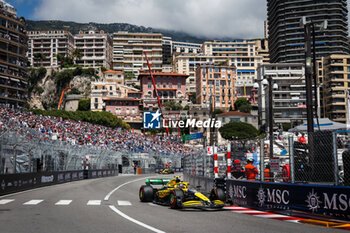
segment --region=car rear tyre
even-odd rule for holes
[[[210,196],[211,201],[215,200],[219,200],[225,202],[226,197],[225,196],[224,190],[221,188],[215,188],[213,189],[212,190]]]
[[[147,185],[143,185],[143,187],[142,185],[139,191],[139,197],[141,202],[149,202],[153,201],[154,193],[153,188],[151,186]]]
[[[175,189],[171,191],[170,198],[170,207],[173,209],[179,209],[183,208],[183,206],[184,194],[182,190]]]

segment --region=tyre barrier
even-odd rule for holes
[[[44,172],[32,173],[28,173],[8,174],[0,175],[0,196],[3,195],[31,189],[40,187],[47,186],[64,183],[86,179],[98,178],[105,177],[114,176],[118,176],[118,169],[105,169],[101,170],[88,170],[66,171]]]

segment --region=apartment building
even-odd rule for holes
[[[266,39],[255,39],[256,51],[257,55],[262,57],[263,58],[262,62],[264,63],[268,63],[270,62],[269,55],[268,40]]]
[[[108,71],[103,72],[103,80],[104,80],[109,83],[124,84],[124,73],[119,71],[108,70]]]
[[[257,78],[257,69],[258,65],[262,63],[263,57],[257,55],[257,48],[255,40],[236,40],[230,42],[214,41],[210,41],[204,42],[202,46],[202,50],[205,55],[211,55],[217,57],[225,57],[229,58],[229,65],[237,66],[237,74],[235,88],[236,86],[237,95],[243,97],[249,98],[252,93],[251,91],[253,87],[254,82]]]
[[[325,57],[331,54],[349,54],[349,49],[347,40],[348,34],[348,9],[346,0],[307,0],[286,0],[282,1],[278,0],[268,0],[267,4],[270,56],[271,62],[276,63],[285,62],[296,63],[304,63],[305,57],[305,45],[304,28],[300,26],[300,19],[305,16],[307,21],[311,21],[316,24],[315,36],[316,40],[315,42],[317,58]],[[319,26],[324,20],[328,20],[328,26],[326,30],[319,30]]]
[[[297,63],[276,63],[272,64],[263,64],[258,67],[258,81],[259,87],[254,97],[259,99],[259,127],[267,123],[266,119],[268,119],[268,111],[267,111],[269,104],[273,104],[273,118],[276,126],[282,123],[290,123],[293,125],[298,125],[304,122],[307,118],[306,107],[306,97],[305,76],[305,72],[303,64]],[[269,103],[268,89],[272,87],[263,84],[262,80],[267,79],[270,75],[272,78],[272,82],[277,84],[278,88],[272,90],[273,96],[273,102]]]
[[[74,47],[74,38],[72,34],[68,31],[60,30],[54,30],[50,31],[27,31],[28,41],[28,55],[27,53],[28,60],[33,67],[41,67],[39,66],[48,67],[57,67],[60,65],[57,56],[59,54],[63,56],[70,56],[72,51]],[[46,57],[43,59],[35,58],[34,54],[40,54],[41,53]]]
[[[108,97],[104,99],[105,107],[106,110],[119,118],[127,122],[131,122],[136,123],[136,122],[141,123],[142,119],[140,111],[140,99],[136,98],[124,97],[126,98],[112,97]]]
[[[217,108],[227,110],[234,107],[235,95],[236,68],[237,67],[231,66],[221,66],[213,64],[199,65],[196,70],[196,103],[201,105],[205,105],[212,104],[212,108]]]
[[[153,75],[159,97],[162,103],[164,103],[168,101],[173,100],[180,103],[184,106],[188,104],[188,100],[186,92],[186,80],[188,75],[176,73],[154,73]],[[152,79],[149,73],[139,73],[140,86],[143,98],[143,107],[146,108],[154,107],[158,108],[158,102],[157,97],[155,93],[153,84]]]
[[[348,111],[346,99],[346,93],[349,89],[350,73],[350,55],[342,55],[331,55],[322,59],[323,73],[323,82],[321,83],[323,100],[322,103],[323,111],[326,117],[334,121],[342,123],[350,123],[350,122],[347,122],[347,115]]]
[[[163,58],[162,51],[162,41],[163,35],[159,33],[144,33],[122,32],[118,32],[113,34],[113,69],[118,71],[122,71],[126,73],[132,73],[137,76],[139,75],[141,69],[144,70],[148,70],[147,61],[144,52],[146,51],[153,73],[158,73],[162,71]]]
[[[8,106],[17,107],[23,107],[27,101],[28,78],[26,73],[27,61],[26,53],[28,48],[27,45],[27,37],[25,33],[26,26],[24,17],[17,17],[17,10],[12,6],[4,1],[0,1],[0,75],[0,104],[4,104]]]
[[[167,37],[163,36],[162,41],[162,52],[163,66],[166,65],[171,65],[172,61],[172,39],[171,37]]]
[[[173,40],[172,45],[173,54],[193,54],[198,54],[202,52],[201,49],[201,47],[202,45],[198,43],[192,43],[184,42],[174,41]]]
[[[86,67],[99,68],[97,67],[103,66],[108,69],[112,69],[112,40],[109,34],[108,34],[103,31],[90,30],[88,31],[80,31],[79,34],[74,35],[74,39],[75,49],[79,49],[82,54],[82,58],[76,58],[76,64]]]
[[[138,89],[124,85],[123,86],[124,80],[124,73],[120,71],[114,71],[110,70],[103,73],[102,79],[91,83],[91,111],[101,111],[105,109],[106,105],[105,100],[112,98],[125,98],[132,97],[136,98],[141,97],[141,93]],[[132,92],[134,94],[139,93],[139,95],[131,95]]]
[[[187,86],[187,92],[195,92],[196,88],[195,72],[198,65],[209,63],[224,64],[230,66],[236,66],[237,68],[236,85],[235,83],[236,90],[235,94],[239,97],[251,98],[252,91],[254,80],[257,80],[257,72],[256,72],[258,65],[262,63],[264,58],[263,54],[257,55],[258,51],[256,43],[254,40],[238,40],[231,42],[209,41],[203,43],[202,48],[203,54],[181,54],[174,57],[173,66],[174,71],[178,73],[183,73],[189,75]]]

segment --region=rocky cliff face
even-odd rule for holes
[[[61,95],[61,91],[57,89],[55,81],[52,75],[48,75],[40,81],[37,85],[38,89],[44,91],[33,91],[30,95],[30,97],[28,102],[31,108],[46,109],[50,109],[50,108],[54,109],[58,107],[59,100]],[[91,93],[91,77],[75,76],[69,83],[71,87],[77,89],[85,98],[89,98]],[[69,90],[65,92],[69,95]]]

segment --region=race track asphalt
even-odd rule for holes
[[[173,210],[166,206],[160,206],[148,203],[143,203],[139,201],[138,193],[139,187],[143,184],[146,177],[160,177],[155,175],[121,176],[79,181],[41,188],[0,197],[0,233],[7,233],[102,233],[169,232],[206,232],[213,232],[258,233],[265,232],[269,233],[280,232],[292,233],[305,232],[311,233],[328,232],[341,232],[341,230],[263,218],[242,214],[228,210],[214,211],[208,211],[187,209],[181,210]],[[172,176],[160,176],[164,178]]]

